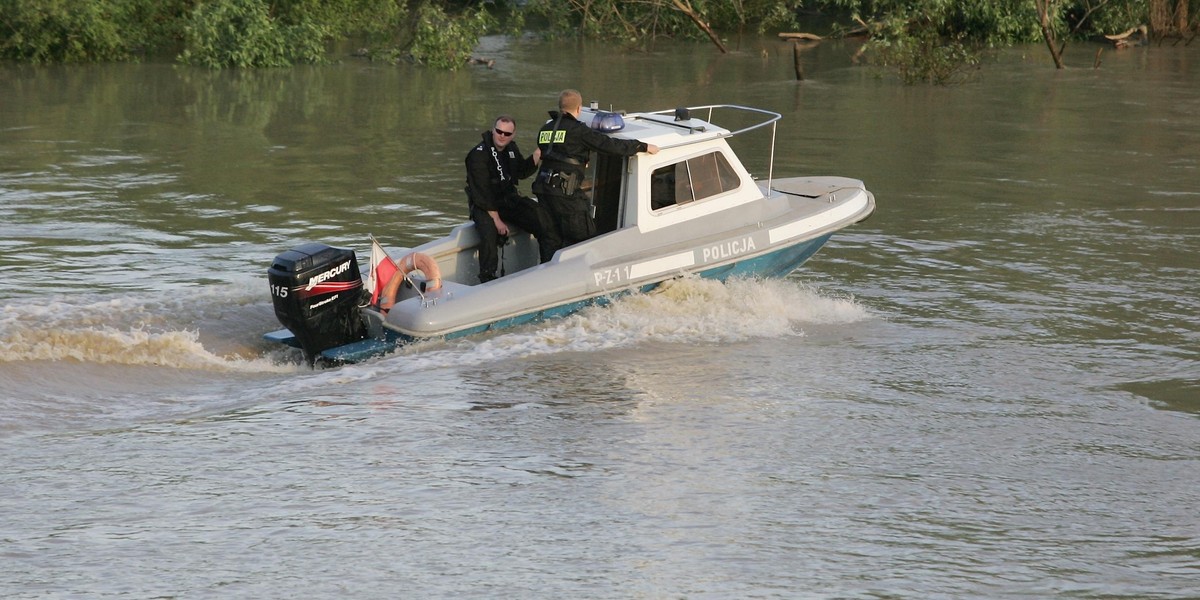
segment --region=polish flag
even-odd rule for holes
[[[369,274],[367,279],[366,286],[371,295],[370,305],[378,306],[379,296],[387,283],[400,269],[375,238],[371,236],[372,243]]]

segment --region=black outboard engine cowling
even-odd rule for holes
[[[363,283],[355,255],[352,250],[331,247],[320,243],[306,243],[278,255],[268,270],[268,276],[275,313],[278,319],[296,338],[310,364],[314,363],[316,356],[324,350],[366,338],[366,330],[360,314],[360,303],[363,293]]]

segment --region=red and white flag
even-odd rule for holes
[[[371,236],[372,244],[369,275],[365,286],[371,295],[371,305],[377,305],[381,293],[386,284],[400,269],[375,238]]]

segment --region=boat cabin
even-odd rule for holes
[[[599,153],[592,156],[584,186],[591,194],[598,234],[633,226],[648,231],[761,198],[763,193],[728,144],[726,139],[745,131],[774,123],[779,118],[779,114],[742,107],[724,105],[675,110],[675,113],[635,113],[624,116],[624,127],[609,134],[619,138],[640,140],[659,146],[660,152],[654,155],[642,153],[632,158]],[[717,109],[760,116],[760,121],[734,132],[712,123],[711,113]],[[605,118],[609,113],[588,107],[579,118],[585,122]],[[691,115],[706,112],[704,120]]]

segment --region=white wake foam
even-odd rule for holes
[[[803,325],[852,323],[872,318],[870,311],[852,298],[827,296],[816,289],[790,280],[735,279],[725,283],[696,278],[677,279],[650,293],[625,296],[606,306],[591,307],[573,316],[486,336],[446,342],[423,342],[405,347],[392,356],[344,368],[338,377],[345,381],[369,378],[384,370],[390,373],[421,372],[448,366],[482,364],[491,361],[569,351],[580,352],[599,351],[650,342],[698,344],[731,343],[751,339],[803,335]]]
[[[219,353],[205,347],[201,340],[201,331],[206,327],[217,327],[222,320],[245,318],[239,311],[246,312],[249,304],[263,301],[264,293],[252,294],[243,286],[231,286],[205,291],[128,295],[98,300],[80,295],[42,303],[33,302],[11,303],[0,308],[0,362],[72,360],[89,363],[129,365],[152,365],[176,368],[233,372],[284,372],[296,370],[299,366],[276,361],[241,341],[219,344],[233,350]]]

